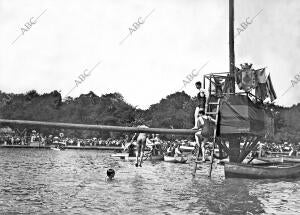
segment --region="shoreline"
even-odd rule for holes
[[[65,149],[69,149],[84,150],[101,150],[105,151],[110,150],[116,150],[120,151],[124,150],[120,147],[111,146],[65,146]],[[50,146],[39,146],[21,145],[0,145],[0,149],[3,148],[23,148],[34,149],[32,148],[39,149],[49,149],[52,147]]]

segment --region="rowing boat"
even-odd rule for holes
[[[135,161],[136,159],[136,157],[134,156],[129,156],[129,153],[114,153],[116,154],[112,154],[111,157],[116,157],[126,161]],[[151,161],[159,161],[163,160],[163,156],[161,155],[147,155],[143,157],[143,160],[146,161],[146,160]]]
[[[116,154],[111,154],[111,157],[115,157],[123,159],[122,158],[124,159],[127,155],[128,156],[130,155],[128,153],[114,153]]]
[[[144,156],[143,158],[143,161],[161,161],[163,160],[163,156],[161,155],[152,155],[148,156]],[[125,161],[135,161],[136,159],[136,157],[127,156],[126,158],[125,156]]]
[[[263,157],[259,158],[256,158],[251,161],[250,164],[258,165],[261,164],[272,164],[283,163],[284,159],[281,157]],[[249,164],[247,163],[251,160],[246,158],[243,162],[245,164]]]
[[[284,158],[282,157],[264,157],[262,158],[256,158],[251,161],[250,164],[255,165],[265,165],[276,164],[283,163],[284,162]],[[229,158],[224,159],[220,160],[219,164],[229,163]],[[245,164],[249,164],[247,163],[251,160],[247,158],[245,159],[244,159],[242,163]]]
[[[165,162],[178,163],[185,163],[187,162],[187,158],[182,157],[178,157],[166,156],[165,154],[164,159]]]
[[[259,157],[261,158],[257,158],[257,160],[269,163],[283,163],[284,161],[283,157]],[[255,164],[254,162],[253,164]]]
[[[285,162],[294,163],[300,163],[300,157],[283,157],[283,161]]]
[[[181,147],[180,145],[180,150],[182,150],[184,152],[191,152],[195,149],[194,145],[193,147],[191,146],[186,146],[182,145]]]
[[[225,172],[225,177],[228,178],[247,178],[258,179],[262,179],[289,178],[293,178],[300,177],[300,164],[294,165],[287,165],[287,164],[267,166],[259,166],[243,164],[231,163],[226,163],[224,168]]]

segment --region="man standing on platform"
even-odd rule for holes
[[[198,117],[200,111],[204,111],[205,113],[206,99],[205,91],[202,87],[202,85],[200,81],[195,83],[196,88],[200,91],[199,92],[197,95],[197,106],[195,110],[194,116],[195,122],[193,129],[197,129],[197,125]]]

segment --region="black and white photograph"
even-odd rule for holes
[[[154,214],[175,215],[300,215],[300,71],[298,67],[300,56],[300,0],[84,0],[0,0],[0,215],[90,215],[109,214],[150,215]]]

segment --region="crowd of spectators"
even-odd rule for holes
[[[275,153],[273,152],[280,153],[288,153],[300,151],[300,143],[294,143],[284,142],[280,144],[274,143],[275,142],[271,143],[266,142],[261,144],[262,151],[266,153],[266,154]]]
[[[66,137],[62,132],[57,135],[44,135],[32,130],[29,134],[25,135],[19,135],[13,132],[9,133],[0,133],[0,145],[32,145],[37,144],[40,146],[49,146],[53,145],[62,144],[66,146],[78,146],[83,147],[87,146],[100,147],[123,147],[132,140],[130,135],[126,135],[120,138],[109,138],[105,139],[98,137],[88,138]],[[279,153],[283,152],[300,151],[300,143],[291,143],[285,142],[279,143],[269,142],[265,142],[260,144],[261,148],[264,153],[270,153],[274,152]],[[166,149],[173,145],[189,146],[194,147],[196,142],[192,142],[187,140],[165,140],[159,139],[163,149],[167,150]],[[154,139],[155,134],[152,138]]]
[[[124,147],[127,143],[131,141],[131,135],[126,135],[120,138],[110,138],[104,139],[99,137],[87,138],[67,137],[62,133],[56,135],[44,135],[37,132],[34,129],[29,135],[23,136],[12,133],[8,134],[0,134],[0,145],[33,145],[37,144],[40,146],[49,146],[53,145],[62,144],[66,146],[93,146],[98,147],[96,146],[109,147]],[[186,146],[194,146],[194,142],[191,142],[187,140],[163,140],[159,139],[160,143],[162,144],[163,148],[167,148],[174,144]],[[154,134],[153,137],[154,140]],[[156,137],[157,139],[157,134]]]
[[[34,145],[38,144],[40,146],[47,146],[60,144],[68,146],[109,146],[120,147],[125,143],[124,139],[119,140],[111,138],[106,139],[98,138],[87,138],[83,139],[83,138],[70,137],[56,136],[52,135],[44,136],[41,134],[36,133],[36,134],[24,137],[21,137],[17,135],[7,134],[0,134],[0,144],[9,145]]]

